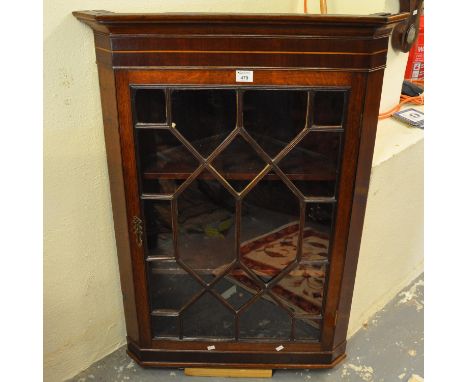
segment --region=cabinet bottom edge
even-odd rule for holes
[[[320,352],[308,354],[300,353],[267,354],[263,353],[235,353],[193,352],[185,350],[158,351],[149,349],[140,349],[133,343],[129,342],[127,346],[127,353],[139,366],[147,368],[195,368],[199,367],[222,368],[265,369],[328,369],[334,367],[343,361],[346,357],[345,346],[340,346],[332,352]]]

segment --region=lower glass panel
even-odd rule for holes
[[[291,318],[287,311],[278,305],[271,296],[264,295],[256,301],[243,312],[239,319],[240,338],[244,339],[251,338],[278,339],[282,339],[286,340],[290,338],[291,334]]]
[[[218,338],[234,338],[235,334],[234,317],[234,313],[227,308],[211,294],[206,292],[185,310],[181,314],[183,329],[183,336],[191,338],[207,337]]]
[[[331,238],[335,204],[333,203],[306,203],[305,219],[305,223],[303,239],[302,259],[308,261],[315,261],[326,260],[329,255],[329,246]]]
[[[305,264],[299,264],[290,272],[281,279],[272,289],[272,293],[283,302],[283,304],[295,314],[301,314],[320,315],[322,312],[322,307],[326,270],[326,264],[311,265]]]
[[[242,262],[264,281],[268,282],[277,275],[289,264],[295,259],[297,252],[297,240],[299,232],[299,200],[281,180],[275,181],[262,180],[250,191],[244,199],[242,205],[241,238],[242,243],[240,248]]]
[[[178,324],[178,317],[174,316],[153,316],[151,321],[153,334],[154,337],[179,337]]]
[[[189,274],[174,261],[153,261],[149,263],[149,288],[151,307],[152,311],[159,310],[177,312],[195,296],[199,292],[202,290],[202,286]]]
[[[321,329],[322,321],[318,319],[304,318],[295,318],[295,332],[294,336],[296,340],[313,341],[320,341],[321,333]]]
[[[245,283],[245,279],[248,277],[244,271],[238,268],[234,268],[228,275],[220,280],[213,288],[233,309],[238,310],[250,300],[259,289],[256,285],[252,286]]]

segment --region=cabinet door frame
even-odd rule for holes
[[[343,143],[338,189],[335,224],[330,258],[326,297],[323,313],[322,340],[318,343],[298,343],[224,342],[216,343],[216,354],[224,355],[225,359],[238,360],[239,366],[245,362],[241,357],[229,357],[232,352],[248,353],[254,351],[259,354],[256,365],[269,364],[268,358],[276,365],[284,364],[290,367],[317,364],[316,359],[307,361],[301,354],[316,355],[320,364],[320,355],[329,354],[334,360],[344,349],[361,232],[367,194],[366,175],[370,169],[375,133],[375,123],[369,116],[380,100],[365,99],[366,90],[373,93],[368,87],[381,86],[383,71],[367,73],[337,71],[327,72],[302,69],[254,69],[254,83],[245,86],[297,87],[345,87],[349,89],[346,117],[344,123]],[[166,361],[163,356],[160,365],[171,365],[194,362],[192,357],[185,357],[186,351],[198,352],[205,351],[210,341],[178,341],[154,340],[151,336],[149,298],[147,284],[144,248],[136,243],[134,217],[141,218],[131,99],[131,85],[168,85],[232,86],[243,86],[235,82],[235,69],[183,69],[161,68],[148,70],[114,70],[115,77],[121,151],[127,215],[128,232],[131,252],[136,316],[139,329],[139,338],[129,339],[135,349],[155,349],[169,355]],[[213,356],[212,362],[207,358],[206,364],[221,362]],[[280,353],[274,349],[279,345],[286,347]],[[363,158],[359,153],[360,147],[365,150]],[[292,358],[285,359],[283,354],[291,354]],[[374,77],[375,85],[367,80]],[[330,362],[325,356],[322,363]],[[362,137],[367,130],[369,135]],[[358,159],[360,168],[358,172]]]

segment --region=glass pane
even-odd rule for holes
[[[245,283],[245,277],[248,277],[244,271],[238,268],[236,268],[229,273],[229,275],[223,278],[212,288],[235,309],[238,310],[247,302],[252,298],[254,293],[260,289],[257,285],[249,286],[250,282]]]
[[[289,273],[282,278],[272,289],[272,293],[282,301],[284,305],[296,314],[301,314],[320,315],[322,310],[322,304],[326,271],[326,264],[315,265],[305,264],[300,264]]]
[[[306,203],[306,211],[304,232],[302,254],[302,259],[308,261],[327,260],[329,253],[329,248],[331,236],[334,213],[334,204],[328,203]]]
[[[177,311],[181,308],[197,293],[202,289],[200,284],[174,261],[152,261],[149,265],[149,284],[151,305],[151,309],[173,310]]]
[[[266,164],[258,155],[250,145],[239,134],[228,147],[219,154],[213,162],[213,165],[216,169],[233,187],[236,191],[241,192],[245,187],[266,165]]]
[[[235,200],[218,181],[209,179],[209,173],[203,173],[201,177],[192,182],[181,194],[178,199],[178,242],[180,259],[208,283],[228,265],[235,259]]]
[[[254,338],[277,339],[289,339],[291,334],[291,318],[285,309],[281,307],[268,295],[265,295],[256,301],[241,314],[239,320],[239,334],[240,338]]]
[[[315,93],[312,111],[313,125],[334,126],[341,125],[343,121],[345,97],[345,91],[319,91]]]
[[[178,337],[178,318],[173,316],[153,316],[151,320],[152,325],[153,337]]]
[[[142,174],[142,192],[147,193],[170,194],[174,193],[180,184],[199,166],[199,162],[171,132],[167,130],[153,129],[137,129],[138,148],[140,167]]]
[[[321,320],[312,319],[306,318],[295,318],[295,339],[301,340],[316,341],[320,341],[321,331]]]
[[[279,167],[305,196],[334,196],[340,146],[340,133],[326,132],[311,132],[302,139],[288,155],[280,161]]]
[[[240,251],[243,263],[264,281],[268,282],[295,259],[297,251],[297,241],[299,230],[299,201],[289,188],[281,181],[274,181],[262,180],[245,197],[242,204],[241,239],[242,243]]]
[[[183,337],[195,337],[232,338],[235,336],[234,313],[230,311],[210,293],[205,293],[202,297],[189,306],[182,314],[183,332]]]
[[[147,256],[158,256],[173,257],[174,255],[172,233],[171,206],[170,201],[154,201],[147,200],[143,201],[144,205],[145,223],[144,231],[146,235],[146,240]]]
[[[245,92],[243,97],[244,103],[243,116],[245,128],[267,153],[272,157],[276,156],[300,131],[304,129],[306,123],[307,103],[308,96],[306,91],[286,90],[250,90]]]
[[[235,90],[204,89],[194,89],[192,90],[173,90],[172,95],[172,119],[173,127],[179,130],[184,137],[205,157],[209,156],[214,149],[219,145],[236,126],[236,94]]]
[[[166,111],[165,92],[161,89],[137,89],[135,91],[134,106],[136,110],[136,121],[142,123],[166,123]]]

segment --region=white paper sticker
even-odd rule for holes
[[[419,12],[418,11],[416,8],[413,12],[413,15],[415,15]]]
[[[245,70],[236,70],[236,82],[253,82],[253,71]]]
[[[213,345],[209,345],[211,346],[207,346],[207,350],[214,350],[215,348],[215,346]]]
[[[282,345],[278,345],[280,346],[276,347],[276,351],[280,351],[284,349],[284,346]]]

